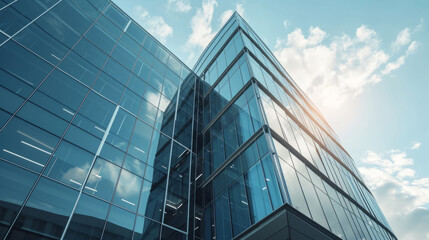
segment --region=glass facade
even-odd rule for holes
[[[0,239],[232,239],[262,220],[284,204],[291,205],[305,216],[342,239],[396,239],[372,195],[365,185],[351,158],[338,142],[338,138],[311,102],[294,82],[261,40],[241,17],[235,13],[206,48],[194,68],[190,69],[114,4],[107,0],[49,0],[43,1],[0,1]]]

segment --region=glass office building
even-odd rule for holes
[[[373,197],[348,154],[339,143],[335,134],[311,102],[299,88],[262,41],[236,12],[207,47],[192,71],[183,63],[114,4],[106,0],[58,0],[22,1],[0,1],[0,239],[297,239],[396,239]]]

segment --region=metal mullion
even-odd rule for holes
[[[163,209],[161,221],[161,225],[162,227],[160,231],[160,234],[159,239],[161,239],[162,233],[164,226],[170,226],[164,223],[166,205],[168,193],[169,183],[171,168],[171,161],[173,152],[174,140],[173,142],[175,128],[177,116],[178,107],[180,96],[181,85],[179,85],[178,92],[176,99],[175,114],[174,114],[172,134],[171,141],[170,152],[168,165],[166,183],[165,195],[164,196]],[[189,225],[188,222],[187,225]]]

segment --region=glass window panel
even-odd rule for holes
[[[139,58],[143,60],[147,65],[147,69],[148,67],[150,71],[150,67],[155,59],[153,55],[146,50],[148,49],[142,49],[140,53]],[[148,37],[145,42],[145,47],[147,42],[153,41],[150,37]],[[141,76],[144,80],[147,80],[148,74],[145,78]],[[139,75],[140,77],[140,74]]]
[[[37,54],[53,64],[57,64],[66,54],[70,49],[66,47],[44,31],[35,24],[31,24],[22,31],[14,38],[28,48]]]
[[[103,147],[100,153],[100,156],[104,159],[116,164],[116,165],[121,166],[124,159],[125,153],[117,148],[107,143],[104,143]]]
[[[242,174],[241,157],[242,156],[239,156],[229,164],[224,171],[225,171],[225,176],[227,180],[227,184],[223,187],[225,187],[234,181]]]
[[[71,124],[64,138],[65,139],[70,142],[76,145],[93,153],[96,153],[97,150],[101,140],[93,135]]]
[[[85,59],[92,64],[98,68],[101,69],[105,63],[107,58],[107,55],[96,47],[86,39],[81,39],[77,45],[73,48],[73,52],[74,51],[78,54],[84,59]]]
[[[69,47],[72,47],[90,26],[93,20],[91,19],[81,12],[81,10],[74,5],[71,1],[62,1],[56,6],[38,19],[35,23],[47,32],[57,39],[62,42]]]
[[[105,72],[108,74],[123,85],[125,86],[127,83],[131,73],[123,66],[113,59],[111,58],[109,58],[104,67],[103,70]]]
[[[124,107],[124,108],[128,110],[132,113],[136,115],[138,114],[142,98],[140,97],[136,94],[128,89],[125,89],[124,93],[121,100],[120,105]]]
[[[300,182],[311,213],[312,217],[315,221],[323,226],[328,229],[329,229],[326,219],[317,196],[314,189],[314,185],[308,180],[301,175],[299,173],[298,176]]]
[[[156,56],[162,63],[167,64],[167,59],[168,61],[169,56],[168,52],[163,49],[164,48],[159,47],[157,52],[156,55]]]
[[[318,189],[316,187],[316,192],[321,202],[324,212],[326,215],[330,227],[332,232],[336,235],[341,238],[344,237],[344,234],[340,223],[331,204],[331,202],[328,196]]]
[[[158,240],[159,238],[161,225],[158,223],[141,216],[137,216],[137,217],[134,230],[134,234],[133,239],[138,240]]]
[[[167,80],[165,80],[164,83],[163,90],[162,88],[162,93],[170,100],[172,100],[176,93],[178,89],[176,85]]]
[[[99,239],[102,233],[109,206],[109,204],[95,198],[89,196],[85,194],[82,194],[78,204],[67,231],[64,239],[70,240],[75,239]]]
[[[252,223],[256,223],[257,222],[267,215],[272,211],[272,207],[270,203],[270,200],[267,187],[265,181],[265,177],[263,173],[261,164],[258,162],[257,164],[250,168],[246,174],[244,175],[246,184],[247,195],[249,200],[249,206],[251,215]]]
[[[78,192],[70,188],[45,178],[41,178],[20,215],[10,235],[10,239],[38,239],[41,232],[53,238],[60,238],[76,200]]]
[[[129,20],[124,14],[117,9],[116,9],[114,5],[111,5],[107,10],[105,13],[106,17],[107,17],[112,21],[119,27],[122,29],[125,27]]]
[[[152,70],[150,76],[149,81],[148,81],[150,85],[156,89],[156,90],[161,91],[163,83],[163,77],[156,71]]]
[[[94,155],[65,141],[62,141],[59,146],[44,172],[45,175],[78,189],[80,189],[83,183],[94,157]]]
[[[292,202],[293,207],[307,216],[311,218],[310,212],[309,212],[306,201],[303,194],[302,190],[294,169],[283,161],[280,161],[281,166],[283,174],[287,187],[288,192]]]
[[[178,231],[177,231],[165,226],[163,226],[162,231],[162,235],[160,239],[163,240],[168,240],[172,239],[181,240],[185,240],[187,239],[185,234]]]
[[[3,126],[8,120],[12,115],[2,110],[0,110],[0,128],[4,127]]]
[[[118,205],[135,212],[136,211],[142,184],[142,178],[139,177],[125,170],[122,170],[119,179],[116,189],[115,196],[113,202]]]
[[[160,221],[162,216],[164,203],[166,183],[165,175],[159,172],[160,171],[155,171],[154,175],[155,174],[164,176],[163,177],[159,176],[153,179],[157,181],[151,182],[145,180],[143,184],[140,200],[138,212],[139,213],[144,215],[155,220]],[[149,167],[145,170],[148,171]]]
[[[98,157],[92,169],[84,190],[88,194],[99,197],[107,201],[110,201],[112,197],[115,185],[119,175],[119,167],[115,166],[115,165]]]
[[[238,110],[238,114],[236,118],[237,128],[238,135],[239,145],[243,144],[245,141],[249,139],[254,132],[252,126],[252,124],[249,109],[247,105],[242,108]]]
[[[251,115],[254,131],[257,131],[262,125],[261,115],[260,113],[259,106],[255,98],[253,98],[248,102]]]
[[[143,97],[145,89],[147,84],[144,81],[133,74],[132,74],[129,80],[127,87],[128,88],[140,96]]]
[[[110,209],[109,214],[106,225],[103,235],[103,239],[111,240],[124,239],[131,239],[132,237],[135,218],[135,214],[132,213],[112,205]]]
[[[232,239],[231,218],[229,208],[229,204],[228,191],[224,191],[224,193],[219,196],[215,201],[215,216],[216,224],[215,222],[216,234],[216,238],[219,239]]]
[[[245,171],[253,165],[258,159],[258,152],[255,144],[253,144],[247,148],[241,155],[243,170],[244,171]]]
[[[111,55],[113,58],[119,62],[125,67],[130,70],[132,70],[136,61],[136,56],[128,51],[122,44],[118,44]]]
[[[150,103],[147,101],[143,99],[139,113],[139,118],[140,118],[150,125],[153,126],[155,123],[157,113],[158,109]]]
[[[131,22],[126,31],[126,33],[130,35],[132,37],[140,44],[142,44],[145,39],[145,38],[147,35],[147,34],[139,25],[134,22]]]
[[[119,45],[123,45],[126,49],[127,51],[133,55],[133,66],[141,47],[139,44],[126,34],[123,34],[121,37],[119,44]]]
[[[42,170],[60,138],[58,138],[16,117],[12,119],[12,120],[0,134],[0,145],[2,146],[2,150],[0,153],[0,157],[32,170],[39,172]]]
[[[126,155],[123,167],[124,168],[141,177],[143,177],[145,172],[146,166],[147,165],[140,160],[135,158],[130,155]]]
[[[36,180],[37,176],[21,168],[19,168],[3,161],[0,161],[0,208],[2,213],[0,216],[0,220],[2,223],[0,226],[0,236],[4,236],[19,210],[30,190]]]
[[[67,122],[43,109],[35,105],[30,102],[27,102],[16,115],[27,121],[58,136],[62,136],[62,135],[68,124]]]
[[[16,76],[15,81],[21,81],[22,83],[16,83],[19,84],[26,84],[34,88],[45,78],[48,73],[52,68],[52,66],[20,46],[16,43],[12,41],[8,41],[7,43],[3,45],[0,49],[0,67],[14,76]],[[8,79],[1,80],[3,86],[3,81],[10,81],[14,78],[8,77]]]
[[[236,236],[244,230],[250,226],[250,215],[248,205],[243,177],[241,177],[235,182],[229,186],[229,193],[232,225],[233,231],[233,235]]]
[[[356,237],[354,234],[353,230],[347,217],[342,206],[341,206],[337,203],[334,201],[332,201],[335,211],[341,224],[343,228],[343,230],[347,239],[356,239]]]
[[[13,35],[14,34],[23,27],[29,22],[29,19],[24,16],[18,12],[15,8],[11,7],[8,7],[4,9],[3,8],[0,17],[0,30],[1,30],[9,35]]]
[[[147,156],[147,155],[151,141],[150,142],[153,129],[148,125],[141,121],[137,120],[137,121],[134,128],[133,135],[131,141],[130,147],[128,149],[128,153],[136,157],[145,162],[146,162]]]
[[[73,1],[73,4],[80,9],[78,10],[81,11],[91,18],[94,19],[96,19],[100,14],[101,13],[97,11],[97,7],[103,6],[103,10],[104,10],[106,2],[103,0],[93,0],[89,1],[78,1],[80,2]]]
[[[105,52],[106,54],[110,54],[112,50],[115,46],[116,45],[117,37],[115,34],[111,34],[109,31],[105,30],[106,26],[102,26],[107,24],[111,24],[111,23],[103,18],[100,18],[97,22],[88,32],[85,36],[85,37],[95,45]]]
[[[187,227],[188,198],[189,180],[189,166],[190,156],[189,151],[176,143],[174,143],[171,158],[169,181],[165,212],[164,223],[184,231],[186,231]]]
[[[180,76],[181,68],[182,67],[179,61],[178,61],[172,56],[171,55],[168,61],[168,65],[171,70],[179,76]]]
[[[293,154],[291,154],[291,159],[293,160],[294,164],[295,167],[297,171],[303,175],[308,179],[310,179],[310,177],[307,171],[307,166],[299,159]]]
[[[115,106],[94,92],[90,92],[82,106],[79,113],[94,123],[103,130],[105,130],[111,120],[114,110]],[[104,132],[98,129],[99,131]]]
[[[270,196],[273,207],[273,209],[277,209],[279,207],[283,204],[283,202],[279,187],[279,182],[278,184],[277,178],[275,174],[272,160],[269,154],[261,160],[262,162],[266,183],[267,184]]]
[[[134,126],[135,120],[136,118],[120,108],[116,116],[110,132],[107,138],[106,142],[110,143],[116,147],[124,151],[126,151],[131,134]]]
[[[103,72],[101,72],[101,73],[97,79],[94,84],[93,89],[98,92],[102,95],[116,103],[118,103],[121,98],[123,92],[125,87],[121,84]]]
[[[60,68],[75,78],[88,86],[91,86],[98,74],[99,70],[90,63],[85,59],[81,58],[78,54],[72,51],[71,51],[64,60],[60,63],[59,68]]]
[[[21,80],[17,77],[5,71],[0,68],[0,85],[12,92],[22,97],[26,98],[33,90],[33,88],[27,83]],[[4,103],[3,107],[7,109],[11,109],[15,105],[11,104],[6,104],[9,102],[4,101]],[[18,99],[16,99],[15,104],[16,102],[18,108],[19,105],[20,104]]]

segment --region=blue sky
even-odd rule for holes
[[[343,145],[356,161],[399,239],[429,239],[429,161],[429,106],[429,40],[428,25],[429,1],[290,1],[272,0],[268,1],[162,0],[113,0],[125,11],[162,42],[191,68],[204,48],[235,9],[242,15],[275,54],[288,72],[319,108],[338,135]]]

